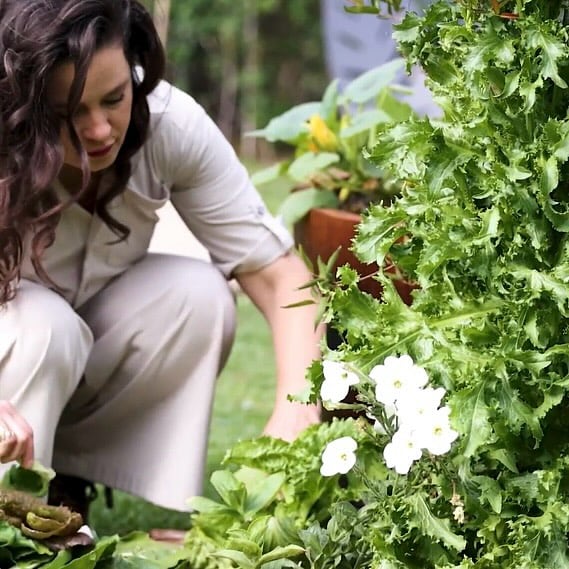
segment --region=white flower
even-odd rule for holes
[[[386,445],[383,453],[386,464],[389,468],[394,468],[398,474],[407,474],[413,462],[421,458],[422,454],[421,448],[417,441],[413,431],[400,429],[394,434],[391,442]]]
[[[415,365],[411,357],[407,355],[403,355],[399,357],[389,356],[385,359],[383,364],[375,366],[371,371],[369,375],[376,382],[376,397],[379,402],[387,405],[395,403],[399,398],[404,397],[407,391],[417,389],[422,387],[427,383],[428,379],[427,373],[422,367]]]
[[[323,401],[326,402],[337,403],[341,401],[347,396],[350,386],[357,384],[359,380],[358,376],[353,372],[347,369],[344,363],[325,360],[322,363],[325,380],[322,384],[320,394]]]
[[[406,391],[402,397],[398,398],[396,406],[399,425],[406,425],[415,428],[421,428],[422,422],[429,422],[433,414],[437,411],[445,392],[444,388],[437,388],[427,387],[420,389],[414,389]]]
[[[320,471],[323,476],[332,476],[336,474],[345,474],[353,467],[356,461],[356,457],[355,452],[357,448],[357,442],[351,437],[345,436],[328,443],[322,455],[322,463]]]
[[[458,436],[458,433],[451,428],[449,418],[450,408],[444,407],[434,413],[425,421],[417,432],[419,443],[422,448],[435,455],[441,455],[447,453]]]
[[[465,516],[464,507],[462,506],[458,506],[454,508],[453,512],[453,516],[456,522],[460,524],[464,524],[465,520]]]

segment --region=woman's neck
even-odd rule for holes
[[[91,174],[88,186],[76,203],[91,213],[95,211],[101,179],[104,172],[97,172]],[[60,171],[58,178],[65,190],[72,195],[78,194],[81,189],[83,181],[83,175],[81,170],[77,168],[68,165],[64,165]]]

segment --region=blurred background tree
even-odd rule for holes
[[[169,80],[188,92],[201,103],[244,157],[260,158],[264,150],[257,148],[259,140],[243,138],[244,133],[266,123],[269,119],[295,104],[312,99],[319,99],[327,80],[324,61],[319,3],[302,0],[217,0],[213,9],[210,0],[149,0],[145,3],[153,12],[159,30],[167,42],[169,65]]]

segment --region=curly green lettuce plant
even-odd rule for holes
[[[410,569],[545,569],[569,567],[569,115],[569,5],[561,0],[458,0],[435,2],[421,18],[409,12],[397,28],[396,37],[409,64],[418,63],[426,70],[431,88],[444,113],[440,120],[415,119],[383,128],[367,156],[400,181],[403,194],[389,207],[372,206],[364,217],[354,246],[359,258],[382,266],[387,255],[419,286],[411,306],[402,303],[387,275],[379,274],[385,293],[380,302],[357,289],[357,275],[348,267],[340,268],[334,280],[322,278],[316,283],[326,300],[325,319],[333,318],[345,342],[311,369],[312,401],[321,395],[328,406],[347,406],[341,401],[350,386],[358,392],[356,407],[368,416],[354,435],[337,436],[321,447],[321,477],[341,481],[346,474],[359,491],[359,500],[327,503],[329,514],[298,531],[303,554],[266,567]],[[371,11],[380,1],[352,3],[361,11]]]
[[[568,7],[565,2],[541,0],[435,2],[422,19],[409,13],[395,32],[408,62],[422,64],[444,116],[439,120],[412,120],[383,129],[368,157],[400,179],[403,195],[389,207],[372,207],[361,224],[355,248],[361,259],[382,265],[387,255],[420,286],[410,307],[402,303],[387,275],[378,275],[385,288],[381,302],[357,290],[357,275],[347,267],[339,269],[337,285],[321,277],[317,284],[326,299],[326,319],[334,318],[345,339],[344,345],[311,369],[312,400],[321,395],[328,406],[340,407],[349,386],[358,392],[357,408],[369,416],[353,434],[334,437],[321,447],[320,476],[341,482],[345,475],[358,491],[358,501],[329,496],[327,517],[308,520],[299,515],[296,543],[305,552],[260,565],[261,557],[239,556],[238,567],[366,568],[397,569],[543,569],[568,567],[569,501],[569,341],[569,170]],[[314,477],[315,464],[306,469]]]
[[[422,18],[408,13],[395,34],[409,63],[419,63],[427,72],[431,88],[445,115],[439,120],[413,120],[384,129],[368,156],[402,181],[402,196],[388,208],[371,207],[360,227],[354,250],[364,260],[382,265],[387,255],[419,286],[411,307],[402,304],[385,274],[379,276],[386,290],[382,303],[368,297],[355,288],[356,275],[348,268],[340,269],[338,287],[323,287],[329,310],[347,341],[332,357],[366,377],[389,357],[408,355],[428,373],[432,386],[445,389],[450,415],[449,427],[459,434],[450,454],[412,463],[407,474],[379,481],[362,472],[363,479],[380,490],[365,497],[366,509],[382,504],[367,528],[373,567],[430,568],[544,568],[569,566],[567,535],[569,531],[569,241],[569,119],[569,72],[568,3],[544,0],[464,1],[434,3]],[[365,382],[356,383],[363,408],[374,403]],[[322,380],[318,372],[312,373],[316,389]]]

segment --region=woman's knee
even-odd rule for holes
[[[235,326],[235,297],[223,275],[209,263],[181,257],[154,255],[123,274],[80,308],[80,313],[93,331],[95,342],[85,374],[86,384],[92,392],[104,390],[107,401],[116,397],[129,400],[121,405],[121,413],[125,412],[124,406],[142,408],[169,396],[184,385],[197,373],[202,384],[212,383],[226,361],[233,341]]]
[[[6,369],[17,370],[22,374],[47,367],[63,370],[66,377],[80,375],[86,363],[88,355],[93,343],[92,335],[88,327],[73,310],[65,300],[55,293],[40,285],[26,281],[21,281],[16,297],[0,312],[0,372],[3,376]]]
[[[194,291],[195,296],[192,302],[195,312],[193,320],[202,326],[206,335],[210,331],[216,331],[220,334],[221,346],[220,369],[224,365],[233,344],[236,327],[236,302],[235,293],[223,275],[213,265],[209,265],[204,270],[201,287],[198,292]]]
[[[124,342],[133,342],[152,351],[174,333],[181,340],[186,337],[193,346],[204,346],[221,341],[223,359],[231,346],[235,328],[235,297],[225,278],[215,266],[205,261],[179,256],[152,254],[123,274],[80,308],[79,312],[93,331],[96,343],[106,336],[120,336]]]
[[[233,342],[236,325],[236,305],[235,294],[225,278],[216,267],[207,262],[197,261],[188,274],[188,278],[171,278],[168,284],[170,298],[178,313],[181,311],[185,314],[188,331],[195,342],[200,340],[211,341],[212,335],[221,339],[222,345],[222,352],[228,353]],[[223,355],[222,360],[227,356]]]

